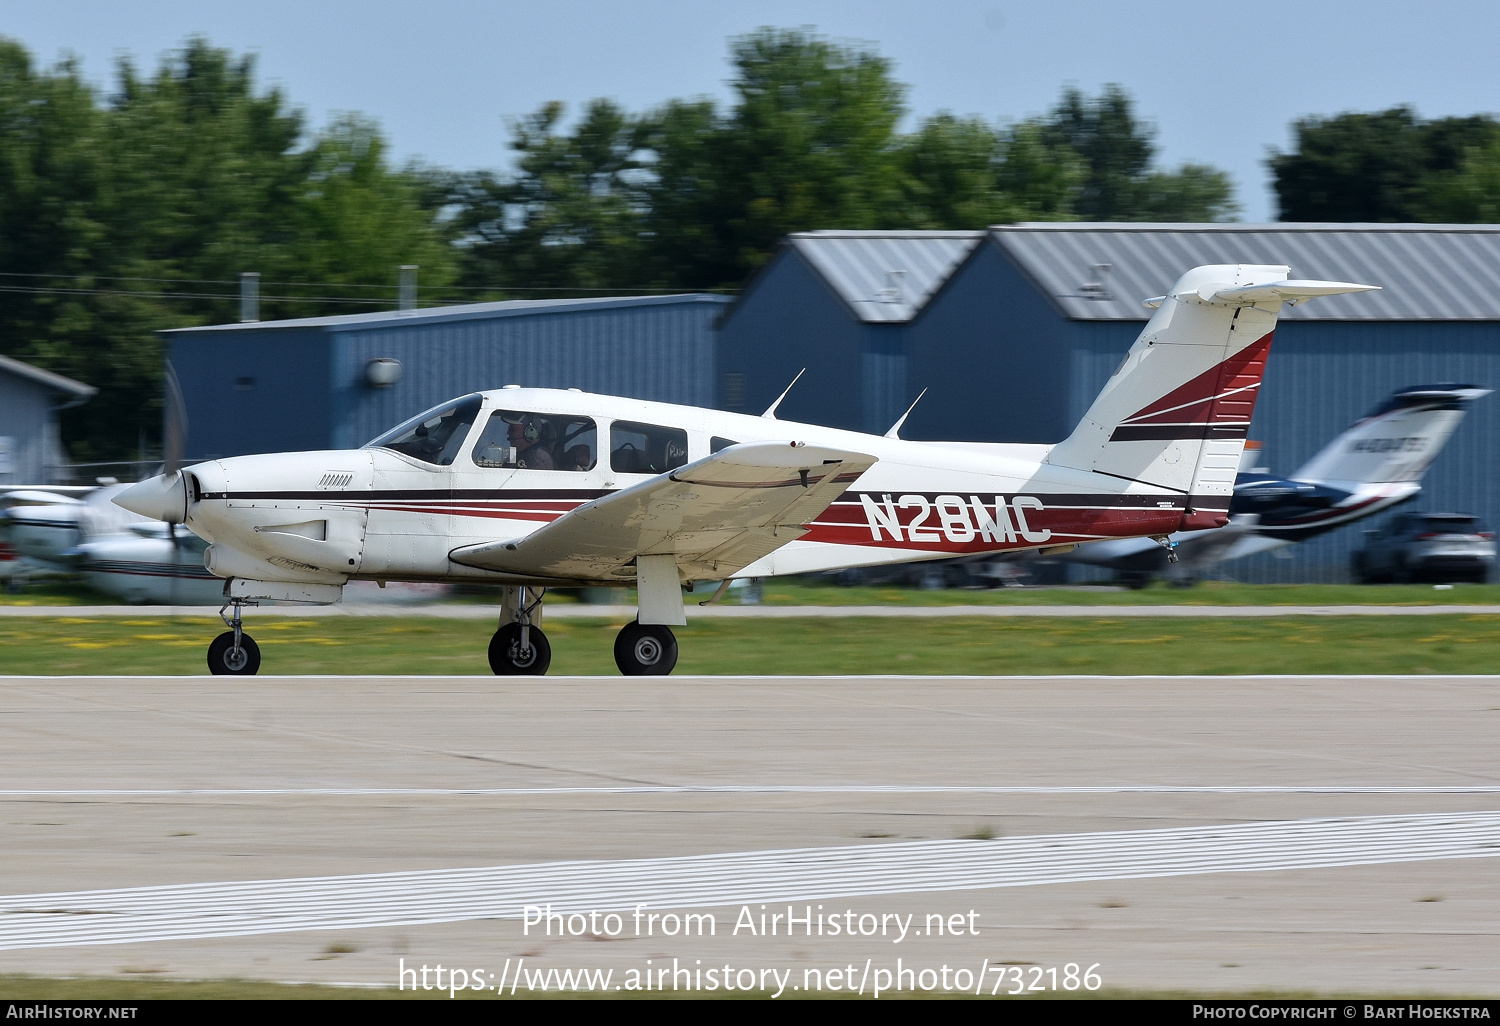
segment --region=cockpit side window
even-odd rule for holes
[[[588,471],[595,467],[597,450],[597,428],[592,418],[496,409],[491,415],[472,453],[473,462],[480,468],[507,468],[541,470]]]
[[[639,423],[616,421],[611,427],[611,468],[618,473],[659,474],[685,465],[688,461],[688,443],[686,430]]]
[[[449,466],[460,451],[469,431],[479,414],[483,402],[481,394],[474,394],[431,410],[398,426],[370,441],[366,446],[385,448],[431,464]]]

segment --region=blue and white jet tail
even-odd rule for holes
[[[1172,535],[1179,561],[1175,574],[1191,579],[1215,564],[1296,543],[1369,517],[1413,498],[1420,492],[1420,479],[1461,422],[1470,403],[1492,391],[1475,385],[1443,384],[1399,389],[1322,449],[1287,479],[1256,472],[1240,473],[1235,482],[1230,525],[1219,530]],[[1130,539],[1087,544],[1063,558],[1070,561],[1113,568],[1126,583],[1138,584],[1169,570],[1167,551],[1149,540]]]
[[[1333,441],[1291,475],[1293,479],[1337,486],[1350,486],[1419,481],[1465,415],[1468,404],[1492,391],[1475,385],[1443,384],[1408,388],[1396,392]]]

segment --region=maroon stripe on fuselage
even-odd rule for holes
[[[1171,533],[1181,528],[1186,509],[1211,512],[1228,510],[1228,496],[1185,497],[1179,494],[1039,494],[865,493],[847,492],[809,523],[805,541],[955,554],[977,553],[1076,543],[1100,539]],[[600,495],[583,489],[566,499],[553,490],[544,498],[533,495],[482,496],[473,492],[454,495],[394,491],[370,493],[315,493],[317,503],[380,512],[393,512],[483,520],[503,519],[550,523]],[[987,540],[977,504],[995,525]],[[865,500],[885,514],[884,522],[872,516]],[[260,492],[253,497],[266,502],[273,495]],[[280,492],[275,498],[285,502],[292,495]],[[996,511],[1001,504],[1006,508],[1003,519]],[[253,496],[231,495],[247,502]]]

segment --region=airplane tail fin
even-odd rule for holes
[[[1188,497],[1184,530],[1225,524],[1236,473],[1282,303],[1378,287],[1346,283],[1288,280],[1286,265],[1204,265],[1186,272],[1166,296],[1146,302],[1157,310],[1074,432],[1050,451],[1046,462],[1144,484]]]
[[[1418,481],[1466,414],[1468,404],[1492,391],[1475,385],[1441,384],[1408,388],[1397,391],[1335,439],[1292,475],[1292,479],[1314,482],[1392,483]]]

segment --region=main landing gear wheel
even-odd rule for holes
[[[633,621],[620,630],[614,645],[614,654],[617,665],[624,675],[669,675],[677,662],[678,648],[675,637],[668,627],[660,625],[644,625]]]
[[[551,655],[550,644],[540,628],[533,626],[529,627],[526,645],[522,645],[522,628],[520,624],[510,623],[499,628],[493,636],[488,651],[489,664],[496,675],[544,675],[549,667]]]
[[[211,644],[208,650],[207,661],[211,673],[217,675],[255,675],[258,671],[261,660],[258,644],[248,635],[240,632],[237,644],[236,631],[230,630],[218,636]]]

